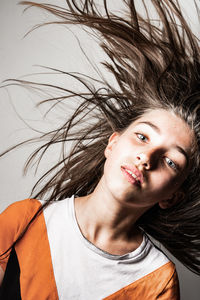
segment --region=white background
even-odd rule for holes
[[[70,31],[63,26],[58,26],[52,25],[35,30],[24,38],[24,35],[35,25],[51,19],[46,13],[34,8],[23,13],[23,7],[15,0],[0,0],[0,78],[1,86],[5,85],[4,80],[9,78],[32,79],[36,79],[41,82],[49,82],[66,86],[69,79],[64,76],[43,75],[31,76],[23,76],[29,74],[46,71],[36,65],[48,66],[66,71],[77,71],[93,75],[95,74],[94,70],[88,62],[79,48],[76,36],[78,36],[89,57],[97,63],[103,58],[103,54],[100,50],[87,34],[76,28],[70,26]],[[38,92],[34,94],[25,89],[14,87],[9,88],[0,88],[0,152],[22,140],[35,136],[34,131],[28,128],[25,122],[36,129],[45,131],[57,124],[66,111],[59,109],[53,120],[51,114],[46,120],[42,120],[42,116],[45,111],[44,106],[36,109],[35,104],[45,96]],[[42,163],[42,167],[36,175],[32,169],[25,178],[22,176],[24,163],[33,149],[35,149],[35,145],[29,145],[23,147],[8,154],[0,160],[0,212],[11,203],[28,197],[33,185],[42,173],[42,170],[49,167],[56,161],[57,149],[53,149]],[[200,279],[176,261],[180,280],[181,290],[181,300],[199,300],[200,290]],[[193,9],[192,1],[184,0],[179,1],[183,6],[196,33],[199,35],[199,29],[196,16]],[[64,0],[53,0],[50,2],[59,5],[64,5]],[[70,84],[75,86],[74,82],[70,81]]]

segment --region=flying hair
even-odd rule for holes
[[[84,85],[84,93],[72,91],[67,87],[61,91],[66,92],[62,99],[54,98],[45,101],[71,101],[75,99],[80,102],[73,114],[66,119],[60,127],[44,135],[39,139],[49,139],[34,152],[26,164],[27,169],[34,159],[40,160],[49,147],[58,143],[63,144],[63,151],[60,161],[42,176],[33,188],[32,195],[36,198],[45,198],[48,193],[48,200],[47,205],[53,201],[61,200],[74,194],[78,196],[84,196],[92,192],[102,176],[105,159],[104,152],[109,137],[114,131],[121,132],[146,112],[152,109],[164,109],[173,112],[184,120],[194,132],[195,138],[191,160],[191,170],[182,187],[185,193],[185,198],[174,206],[165,210],[156,205],[142,216],[137,223],[140,228],[160,242],[164,247],[193,272],[200,274],[200,145],[200,53],[199,40],[192,32],[183,15],[178,1],[172,0],[151,0],[157,18],[151,19],[147,1],[142,0],[144,15],[140,14],[136,8],[136,0],[122,0],[125,9],[124,14],[118,14],[109,9],[108,1],[104,0],[100,6],[99,1],[87,0],[66,0],[66,7],[27,1],[19,2],[27,7],[37,7],[50,13],[55,17],[55,21],[39,25],[35,27],[51,24],[71,24],[80,25],[91,30],[99,40],[100,45],[107,57],[102,63],[106,71],[111,73],[116,81],[116,86],[110,85],[107,79],[102,79],[100,88],[95,88],[95,78],[91,79],[86,76],[66,72],[66,76],[71,76]],[[64,153],[68,141],[74,141],[73,150],[68,154]],[[31,82],[17,80],[13,83],[33,86],[38,84]],[[49,180],[36,192],[37,188],[50,175]],[[90,116],[94,117],[90,125],[87,121]],[[56,89],[61,90],[60,86],[52,86]]]

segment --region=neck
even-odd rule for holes
[[[92,194],[75,199],[75,209],[77,221],[83,234],[88,240],[101,249],[113,254],[117,254],[121,255],[134,250],[139,246],[142,240],[142,234],[135,224],[139,217],[145,212],[140,209],[133,208],[118,202],[115,198],[107,192],[105,188],[100,182]]]

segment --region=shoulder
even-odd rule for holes
[[[132,299],[142,299],[149,300],[153,299],[166,300],[168,299],[173,300],[180,300],[179,291],[179,285],[176,271],[175,267],[173,263],[169,261],[169,262],[157,269],[152,272],[128,285],[106,298],[106,300],[116,300],[121,299],[119,300]]]
[[[0,228],[1,228],[0,232],[1,232],[8,227],[9,227],[10,230],[13,226],[16,230],[21,230],[23,226],[26,226],[33,217],[38,211],[46,202],[47,201],[41,201],[36,199],[32,199],[30,198],[28,199],[27,199],[15,202],[7,207],[0,215]],[[69,205],[69,201],[67,200],[73,200],[73,196],[71,197],[61,201],[57,201],[49,203],[51,205],[48,205],[45,209],[45,214],[46,214],[50,217],[54,214],[62,213],[62,214],[66,211],[65,207],[66,209]]]
[[[144,287],[145,286],[146,288],[148,285],[150,290],[151,288],[152,296],[152,297],[156,295],[159,299],[163,299],[178,300],[179,298],[179,285],[178,278],[175,266],[170,260],[169,262],[165,264],[153,272],[149,274],[141,280],[140,285]]]
[[[157,294],[159,299],[167,299],[176,300],[180,299],[179,287],[179,283],[175,265],[170,261],[167,263],[150,274],[149,273],[149,278],[146,278],[147,282],[151,286],[152,290],[156,291]]]
[[[55,201],[51,202],[50,205],[47,206],[44,211],[44,215],[46,222],[54,222],[56,219],[57,224],[58,224],[64,220],[65,220],[67,215],[73,210],[73,206],[74,196],[71,196],[71,197],[63,199],[64,200]],[[42,205],[46,202],[43,201],[40,201]]]
[[[158,295],[159,295],[159,299],[168,299],[175,300],[179,299],[179,283],[175,265],[174,264],[161,249],[157,247],[153,241],[147,237],[148,241],[149,251],[149,259],[148,263],[152,266],[152,271],[138,281],[139,286],[147,286]]]
[[[41,202],[35,199],[24,199],[26,200],[18,201],[16,202],[7,207],[0,215],[0,225],[4,226],[2,225],[6,223],[8,227],[8,223],[10,227],[15,226],[18,224],[22,224],[22,223],[27,221],[32,218],[41,206]],[[0,227],[2,231],[2,227],[0,226]]]
[[[8,211],[21,211],[21,209],[25,209],[29,210],[28,209],[32,210],[34,207],[38,207],[41,206],[41,201],[40,201],[36,199],[29,198],[19,201],[17,201],[8,206],[3,212],[2,214],[3,214]]]

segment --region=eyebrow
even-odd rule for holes
[[[181,147],[177,145],[174,147],[181,153],[185,156],[186,160],[186,165],[190,164],[189,163],[189,157],[185,150]]]
[[[160,130],[159,127],[158,127],[154,124],[152,122],[146,121],[141,121],[143,122],[138,122],[138,124],[145,124],[149,126],[153,129],[160,134]],[[187,166],[189,162],[189,157],[186,151],[181,147],[177,145],[175,145],[175,148],[181,153],[185,156],[187,162]]]
[[[160,131],[159,127],[158,127],[154,124],[148,121],[141,121],[143,122],[138,122],[138,124],[144,124],[148,125],[153,128],[156,132],[160,133]]]

